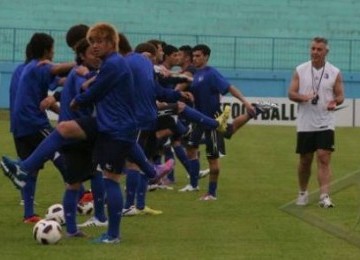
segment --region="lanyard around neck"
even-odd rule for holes
[[[320,79],[316,87],[315,83],[315,79],[313,70],[314,68],[315,67],[311,66],[312,82],[312,88],[314,92],[314,94],[317,94],[319,90],[320,86],[323,76],[325,68],[325,64],[324,64],[321,74]]]

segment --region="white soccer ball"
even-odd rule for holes
[[[62,204],[55,204],[51,206],[47,209],[47,211],[45,217],[46,220],[53,220],[57,222],[61,225],[64,225],[65,223],[64,210]]]
[[[62,235],[62,231],[61,227],[59,223],[53,220],[40,220],[42,221],[37,222],[33,229],[33,236],[34,238],[38,243],[46,245],[51,244],[55,244],[61,239]]]
[[[93,202],[88,202],[84,203],[78,203],[77,208],[77,212],[82,215],[88,215],[92,213],[94,209],[94,205]]]

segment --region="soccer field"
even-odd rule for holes
[[[91,244],[90,239],[103,232],[104,228],[88,228],[83,230],[89,235],[89,239],[78,238],[72,239],[63,238],[58,245],[46,246],[37,244],[32,237],[32,225],[22,224],[22,208],[19,204],[20,195],[4,176],[0,176],[0,202],[1,210],[0,227],[1,231],[0,244],[1,259],[180,259],[347,259],[360,259],[360,244],[357,239],[360,234],[360,228],[357,224],[360,213],[360,193],[358,178],[351,179],[360,168],[358,143],[360,132],[358,128],[338,128],[336,134],[336,151],[333,156],[333,179],[336,190],[332,197],[336,207],[332,209],[319,208],[316,201],[293,215],[286,213],[282,208],[297,197],[297,181],[296,177],[297,157],[294,152],[295,140],[295,127],[259,126],[248,125],[241,129],[227,144],[227,155],[221,159],[221,170],[217,201],[198,201],[199,196],[206,191],[207,179],[201,180],[199,192],[182,194],[176,191],[188,182],[180,163],[176,167],[176,183],[173,190],[160,190],[148,193],[148,205],[154,208],[163,210],[164,214],[157,216],[143,216],[127,217],[122,219],[122,242],[117,245],[99,245]],[[36,212],[43,217],[48,206],[61,202],[64,187],[60,176],[49,162],[40,174],[36,196],[37,203]],[[3,112],[0,117],[0,154],[15,155],[12,138],[8,131],[9,123]],[[336,181],[345,178],[352,181],[340,187],[336,185]],[[311,180],[311,191],[316,191],[318,186],[314,175]],[[339,239],[340,234],[349,234],[349,240]],[[81,216],[77,221],[84,221],[87,217]],[[202,169],[206,166],[202,159]]]

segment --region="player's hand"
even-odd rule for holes
[[[251,104],[247,102],[245,103],[244,103],[247,112],[251,117],[256,119],[257,117],[256,112],[256,108],[251,105]]]
[[[53,96],[49,96],[47,97],[40,102],[40,109],[41,111],[45,111],[45,110],[50,108],[51,107],[55,104],[56,104],[56,101],[54,97]]]
[[[187,100],[193,102],[194,100],[194,98],[191,92],[186,91],[182,91],[180,92],[182,97]]]
[[[84,76],[89,73],[89,69],[85,66],[80,66],[76,68],[76,73],[80,76]]]

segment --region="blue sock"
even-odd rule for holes
[[[126,197],[125,204],[124,208],[127,209],[131,207],[133,205],[135,205],[135,197],[137,188],[139,181],[140,175],[139,171],[131,169],[126,169],[124,170],[126,173]]]
[[[79,191],[77,190],[66,189],[64,194],[63,201],[64,214],[66,225],[66,229],[68,234],[74,234],[76,231],[77,233],[76,218],[77,203],[78,199]]]
[[[209,128],[213,129],[217,128],[219,124],[218,123],[215,119],[209,117],[203,114],[198,111],[187,106],[186,106],[184,110],[180,115],[184,117],[186,119],[192,122],[202,124],[200,125],[206,126]]]
[[[26,184],[22,190],[23,194],[24,204],[24,218],[28,218],[33,216],[34,214],[34,198],[36,187],[37,177],[37,173],[32,173],[34,174],[29,174],[27,177]]]
[[[182,145],[178,145],[173,147],[176,155],[179,160],[186,170],[189,172],[189,160],[186,154],[185,150]]]
[[[74,142],[73,140],[69,140],[62,137],[57,130],[55,130],[39,144],[32,154],[20,163],[21,167],[26,171],[31,172],[40,169],[43,164],[44,163],[48,160],[52,159],[53,156],[58,149],[63,145],[69,143]]]
[[[107,234],[112,237],[115,238],[119,238],[120,232],[120,225],[122,213],[123,205],[123,199],[120,187],[118,183],[112,180],[105,178],[104,180],[105,190],[107,197],[108,219],[109,222]]]
[[[174,153],[173,153],[171,148],[170,146],[166,146],[164,149],[165,162],[166,161],[170,159],[174,159]],[[167,177],[170,181],[174,182],[175,181],[174,170],[172,170],[168,175],[167,173]]]
[[[139,181],[136,192],[136,208],[143,210],[146,205],[145,201],[146,199],[146,194],[147,190],[148,182],[147,178],[143,175],[140,175]]]
[[[182,121],[178,120],[176,124],[176,134],[181,135],[183,135],[187,133],[189,129]]]
[[[130,151],[130,156],[129,156],[134,163],[138,165],[143,173],[149,178],[151,178],[155,177],[156,173],[154,166],[150,163],[146,157],[144,152],[140,145],[137,143],[135,143],[132,147]]]
[[[106,221],[107,219],[105,215],[104,204],[105,191],[103,179],[102,172],[97,171],[94,176],[91,180],[91,190],[93,195],[94,203],[94,216],[99,220],[102,222]]]
[[[190,183],[194,188],[198,186],[199,177],[200,165],[199,159],[192,159],[194,160],[189,160],[189,166],[190,172],[189,170],[190,179]]]
[[[85,192],[85,188],[83,184],[81,184],[81,185],[78,192],[79,192],[78,201],[78,203]]]
[[[218,182],[209,182],[208,191],[209,194],[215,197],[216,197],[217,183]]]

